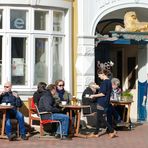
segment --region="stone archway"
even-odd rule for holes
[[[143,79],[144,75],[139,74],[140,70],[139,71],[139,73],[137,68],[137,70],[135,80],[134,80],[136,88],[135,86],[134,89],[131,89],[131,87],[128,87],[129,81],[128,82],[129,76],[127,78],[125,77],[126,75],[125,76],[126,72],[126,68],[128,72],[129,65],[131,65],[132,64],[128,64],[127,67],[124,67],[125,70],[123,70],[124,74],[120,77],[124,77],[122,79],[123,84],[123,88],[130,88],[134,95],[134,102],[133,104],[131,116],[132,116],[132,120],[137,120],[137,118],[141,120],[141,119],[143,120],[147,120],[147,114],[148,108],[147,106],[144,110],[142,106],[141,107],[142,98],[143,100],[141,92],[142,88],[142,85],[140,85],[139,80],[142,79]],[[138,60],[140,55],[141,55],[139,50],[141,49],[141,45],[142,46],[144,51],[142,51],[146,53],[144,54],[147,54],[147,50],[146,46],[143,46],[143,44],[139,42],[137,46],[136,47],[137,52],[137,56],[133,57],[133,56],[128,53],[130,53],[132,48],[130,49],[126,55],[126,58],[124,54],[124,61],[128,56],[127,60],[129,61],[125,63],[127,63],[135,58],[135,65],[136,63],[135,67],[140,66],[138,67],[140,68],[138,69],[143,69],[143,67],[140,67],[141,66],[143,66],[139,63],[143,62],[147,63],[147,60],[145,56],[143,59],[145,61]],[[104,54],[106,55],[108,54],[108,50],[110,50],[112,45],[110,45],[107,42],[104,46],[104,47],[106,46],[108,49],[106,53]],[[145,76],[146,74],[146,67],[145,69]],[[135,112],[138,112],[138,114],[135,114]],[[109,45],[109,46],[108,48],[106,45]],[[119,43],[117,44],[121,44],[123,43]],[[131,43],[131,47],[133,46]],[[125,48],[129,48],[128,46]],[[96,29],[98,27],[97,25]],[[123,46],[120,47],[123,48]],[[140,111],[140,112],[137,111],[141,110]],[[103,52],[105,51],[104,49]],[[135,51],[134,49],[133,52]],[[100,26],[99,28],[101,28]],[[122,51],[121,49],[120,51]],[[106,32],[107,34],[107,31]],[[96,58],[96,55],[95,56]]]

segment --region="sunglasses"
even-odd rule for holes
[[[63,85],[57,85],[60,87],[65,86]]]
[[[11,86],[4,86],[4,88],[9,88]]]

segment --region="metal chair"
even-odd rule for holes
[[[60,127],[60,134],[59,132],[60,135],[61,140],[62,138],[62,129],[61,122],[59,120],[55,120],[51,118],[52,119],[43,119],[42,120],[41,115],[46,114],[53,114],[50,112],[39,112],[38,107],[35,105],[38,115],[40,119],[40,136],[43,136],[43,130],[44,132],[43,126],[46,124],[48,124],[52,123],[50,124],[54,123],[58,123]]]

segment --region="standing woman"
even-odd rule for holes
[[[117,137],[117,133],[116,132],[108,122],[107,123],[106,116],[107,112],[110,102],[110,97],[112,90],[112,85],[110,80],[108,76],[109,76],[110,72],[110,71],[106,69],[102,69],[98,71],[98,77],[102,80],[103,80],[100,86],[100,88],[98,94],[94,94],[89,97],[92,99],[96,98],[97,100],[97,114],[96,129],[94,133],[89,136],[92,137],[99,137],[99,130],[101,126],[101,123],[105,123],[104,124],[108,129],[110,139],[111,138],[115,137],[116,135]]]

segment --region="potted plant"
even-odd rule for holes
[[[133,101],[133,94],[128,90],[126,90],[121,93],[121,97],[123,101]]]

